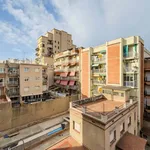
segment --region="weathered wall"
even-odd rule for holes
[[[53,116],[66,111],[69,109],[69,102],[75,99],[77,99],[78,98],[74,96],[73,98],[71,97],[60,98],[58,99],[41,102],[30,104],[23,104],[21,107],[17,108],[13,108],[11,107],[11,103],[5,103],[0,104],[0,131],[6,130],[8,129],[17,127],[30,123]]]

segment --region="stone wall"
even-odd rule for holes
[[[18,127],[24,125],[47,118],[52,116],[57,115],[66,111],[69,109],[69,102],[77,99],[77,96],[72,96],[74,97],[69,97],[59,98],[52,100],[30,104],[24,104],[20,107],[16,108],[12,108],[10,102],[0,104],[0,132],[5,130]]]

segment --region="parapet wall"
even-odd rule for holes
[[[20,107],[16,108],[12,108],[11,103],[9,102],[0,104],[0,132],[9,129],[14,128],[31,123],[37,121],[47,118],[52,116],[57,115],[66,111],[69,109],[69,102],[75,100],[77,100],[77,96],[72,96],[74,97],[70,97],[58,98],[53,100],[49,100],[44,102],[40,102],[31,104],[24,104]]]

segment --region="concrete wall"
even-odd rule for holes
[[[11,107],[11,103],[4,103],[0,104],[0,131],[6,130],[8,129],[17,127],[43,119],[53,116],[66,111],[69,109],[69,102],[78,98],[74,96],[75,97],[69,97],[61,98],[53,100],[45,101],[46,102],[41,102],[30,104],[23,104],[21,107],[17,108],[13,108]]]

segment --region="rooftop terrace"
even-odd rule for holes
[[[127,102],[115,101],[104,99],[102,95],[90,98],[88,98],[84,99],[73,102],[71,107],[76,109],[83,113],[83,114],[92,118],[94,118],[100,121],[105,124],[114,118],[122,112],[132,106],[138,102],[131,99]]]

